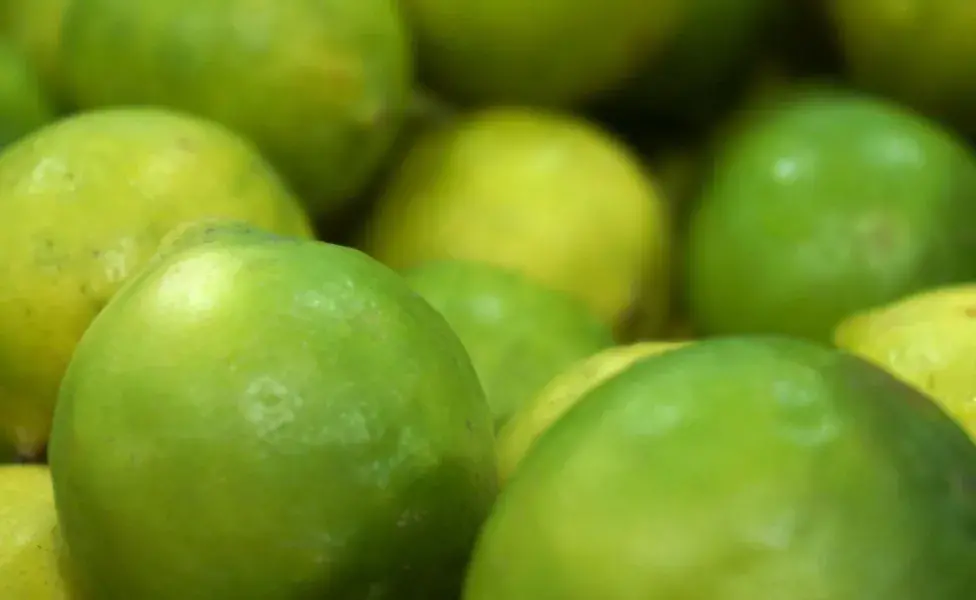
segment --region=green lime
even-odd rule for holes
[[[960,600],[976,589],[976,500],[971,487],[976,478],[976,444],[929,398],[865,361],[831,349],[795,339],[758,337],[703,340],[635,363],[591,391],[540,437],[505,487],[479,537],[468,573],[463,600],[630,600],[654,598],[692,600],[866,600]]]
[[[690,219],[687,247],[687,297],[695,330],[702,334],[781,333],[828,342],[835,325],[850,313],[882,304],[927,287],[976,278],[976,240],[968,221],[976,216],[976,160],[968,148],[948,132],[925,119],[883,101],[833,89],[810,88],[808,92],[781,96],[778,105],[741,121],[719,146],[711,177]]]
[[[396,274],[356,250],[294,238],[227,238],[173,253],[125,284],[93,323],[78,346],[61,387],[49,453],[61,530],[86,597],[104,600],[294,600],[298,598],[352,598],[424,600],[456,599],[473,538],[493,502],[497,487],[491,414],[469,357],[448,324]]]
[[[126,0],[71,0],[62,26],[63,71],[71,101],[83,109],[115,105],[152,104],[183,110],[218,121],[254,141],[291,183],[314,215],[329,216],[347,205],[368,182],[391,147],[404,117],[413,84],[410,48],[395,0],[318,1],[314,0],[276,0],[267,4],[244,0],[169,0],[149,3]]]
[[[0,558],[0,598],[38,600],[70,600],[69,587],[64,576],[64,556],[62,552],[50,472],[45,465],[0,465]]]

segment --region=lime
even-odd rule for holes
[[[632,600],[652,598],[692,600],[867,600],[957,600],[968,597],[976,584],[976,530],[976,499],[968,486],[976,479],[976,444],[929,398],[870,364],[848,354],[795,339],[758,337],[703,340],[635,363],[589,393],[540,437],[502,492],[479,536],[467,577],[463,600]]]
[[[976,438],[976,371],[972,368],[976,358],[976,284],[961,284],[924,291],[871,310],[864,311],[844,320],[835,331],[834,340],[838,346],[866,358],[933,396]]]
[[[815,87],[801,93],[780,95],[774,109],[754,113],[721,143],[710,179],[690,219],[687,247],[687,296],[694,328],[701,334],[780,333],[828,342],[834,326],[848,314],[888,302],[926,287],[976,278],[976,242],[967,217],[976,217],[976,157],[950,133],[923,118],[884,101],[834,89]]]
[[[66,600],[70,597],[65,575],[68,571],[62,551],[50,474],[48,468],[42,465],[0,465],[0,597],[7,599],[42,600]]]
[[[49,453],[61,530],[84,590],[99,600],[127,599],[290,600],[298,598],[455,599],[474,536],[492,504],[497,487],[491,418],[484,394],[464,348],[442,317],[391,271],[356,250],[307,240],[230,237],[176,251],[128,282],[93,322],[75,351],[59,396]]]
[[[252,146],[237,135],[208,121],[152,107],[84,112],[51,124],[7,148],[0,156],[0,269],[5,279],[0,292],[0,438],[10,439],[24,455],[39,455],[47,439],[52,411],[63,371],[81,334],[126,278],[141,268],[156,250],[160,239],[176,225],[205,218],[220,217],[247,221],[275,232],[310,237],[314,233],[298,202]]]
[[[517,108],[495,108],[470,113],[420,136],[398,169],[369,222],[361,246],[371,255],[400,270],[435,259],[458,259],[485,262],[516,270],[545,285],[580,297],[604,322],[619,326],[635,313],[643,315],[649,331],[662,330],[667,314],[670,233],[666,206],[639,159],[608,134],[592,124],[570,115]]]
[[[396,0],[359,0],[349,1],[279,0],[256,3],[250,0],[169,0],[149,3],[126,0],[71,0],[62,25],[63,72],[71,102],[84,109],[135,104],[161,105],[194,113],[221,123],[254,141],[291,183],[313,214],[330,217],[350,202],[371,177],[391,147],[402,122],[413,83],[411,54]]]

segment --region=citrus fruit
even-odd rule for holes
[[[848,77],[858,85],[893,98],[946,121],[970,134],[976,133],[976,109],[972,106],[976,100],[976,38],[972,35],[976,22],[976,5],[967,0],[828,0],[824,4],[846,63]]]
[[[886,305],[859,313],[842,321],[835,332],[834,339],[837,345],[875,363],[934,397],[976,438],[976,374],[973,367],[976,362],[976,284],[960,284],[920,292]]]
[[[97,317],[79,344],[65,376],[56,411],[49,455],[62,533],[85,591],[99,600],[198,598],[210,600],[290,600],[298,598],[455,599],[473,539],[495,496],[496,480],[491,415],[469,357],[443,318],[390,270],[354,249],[282,236],[278,239],[228,238],[178,251],[130,280]]]
[[[705,340],[638,362],[592,391],[538,440],[500,496],[478,539],[467,577],[463,600],[628,600],[654,598],[693,600],[865,600],[956,600],[967,597],[976,584],[976,531],[970,526],[976,515],[976,501],[969,487],[976,476],[976,444],[929,398],[869,363],[847,354],[797,339],[756,337]]]
[[[667,314],[669,227],[666,207],[640,161],[610,135],[578,117],[523,108],[493,108],[469,113],[421,135],[392,177],[367,225],[361,245],[370,255],[400,270],[433,259],[461,259],[485,262],[516,270],[543,284],[581,298],[604,321],[618,326],[636,311],[644,314],[650,330],[662,328]]]
[[[617,87],[629,77],[645,57],[656,51],[668,33],[678,4],[677,0],[607,0],[599,4],[578,0],[547,0],[525,3],[514,0],[475,0],[466,2],[462,11],[452,0],[410,0],[401,3],[408,22],[416,37],[421,73],[431,85],[449,97],[468,103],[563,106],[574,105]]]
[[[54,111],[33,69],[22,53],[6,42],[0,39],[0,149],[55,119]]]
[[[0,156],[0,269],[5,279],[0,298],[0,437],[12,439],[21,452],[34,456],[43,449],[61,376],[80,335],[122,282],[152,256],[161,237],[178,224],[203,218],[222,217],[244,220],[276,232],[309,237],[313,232],[298,202],[251,145],[219,125],[193,117],[150,107],[84,112],[46,126],[9,147]]]
[[[593,315],[583,303],[565,293],[547,288],[517,273],[491,265],[466,261],[434,261],[408,270],[404,274],[411,287],[444,316],[466,348],[483,386],[497,426],[502,424],[552,378],[575,361],[614,344],[611,331]]]
[[[775,109],[753,114],[721,145],[708,182],[690,220],[687,245],[687,298],[694,328],[701,334],[780,333],[827,342],[836,323],[852,312],[888,302],[922,288],[976,278],[976,239],[967,223],[970,216],[976,217],[976,158],[956,137],[927,120],[882,100],[833,89],[811,88],[809,92],[781,96]]]
[[[50,473],[47,467],[42,465],[0,465],[0,597],[7,599],[40,600],[66,600],[70,597],[64,568]]]
[[[253,140],[294,185],[313,213],[328,216],[346,203],[365,184],[394,141],[410,96],[413,63],[395,0],[357,0],[353,1],[281,0],[261,3],[248,0],[177,0],[148,4],[126,0],[72,0],[63,20],[64,75],[71,100],[83,109],[111,105],[155,104],[184,110],[219,121]]]
[[[508,480],[536,440],[590,391],[629,367],[632,363],[650,356],[658,355],[681,346],[687,342],[661,342],[651,341],[611,347],[578,361],[550,381],[543,390],[521,406],[498,432],[496,444],[499,467],[499,477],[502,485]]]

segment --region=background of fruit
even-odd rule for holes
[[[0,4],[0,469],[0,600],[328,598],[513,600],[654,598],[837,600],[962,600],[975,588],[976,451],[962,430],[976,434],[976,324],[976,3],[966,0],[294,0],[3,0]],[[270,453],[308,456],[299,470],[258,452],[213,415],[182,418],[191,400],[224,398],[231,384],[214,370],[232,351],[244,347],[250,366],[231,378],[284,398],[260,373],[271,371],[331,399],[397,398],[420,386],[435,404],[377,408],[377,422],[427,441],[408,448],[357,450],[348,422],[327,461],[294,432]],[[181,301],[161,303],[161,275],[203,246],[234,253],[254,281],[218,302],[228,320],[183,339],[171,321]],[[625,446],[625,399],[653,393],[683,398],[679,414],[703,398],[754,398],[713,413],[717,425],[676,441],[671,458]],[[849,446],[795,442],[774,467],[755,467],[770,451],[762,399],[778,383],[850,425]],[[802,513],[825,538],[802,532],[728,573],[722,565],[753,550],[723,524],[778,509]],[[349,472],[423,457],[458,469],[356,488]],[[336,292],[307,331],[289,328],[282,304],[311,290],[314,280]],[[802,511],[817,502],[762,487],[798,469],[817,474],[829,511]],[[154,442],[163,422],[227,448],[228,460]],[[302,336],[345,350],[344,358],[304,370]],[[212,303],[228,267],[213,263],[188,284]],[[732,501],[735,484],[756,492],[739,512],[697,503],[704,496]],[[639,533],[650,506],[685,528]],[[136,471],[112,453],[157,457],[161,472]],[[874,396],[924,407],[861,410],[856,404]],[[210,534],[173,534],[174,514]],[[544,439],[528,475],[516,477],[516,466]],[[288,420],[327,419],[325,413],[299,406]],[[286,490],[275,483],[309,481],[328,468],[331,478]],[[646,405],[636,423],[659,422],[661,409]],[[642,480],[651,464],[662,472],[701,473]],[[844,561],[813,563],[840,547],[850,550]],[[303,529],[335,537],[293,542]],[[295,249],[268,249],[284,237]],[[721,463],[743,479],[715,473]],[[572,510],[556,500],[579,495]]]

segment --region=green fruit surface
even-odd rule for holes
[[[976,496],[976,448],[963,430],[924,395],[858,358],[800,340],[756,337],[706,340],[637,362],[590,393],[543,434],[504,489],[480,535],[467,578],[464,600],[635,600],[652,598],[694,600],[960,600],[976,589]]]
[[[330,214],[348,201],[365,185],[393,143],[410,98],[412,75],[410,49],[394,0],[172,0],[146,3],[127,0],[75,0],[65,14],[63,28],[64,73],[72,101],[83,108],[111,105],[152,104],[174,107],[214,119],[250,137],[290,180],[315,214]]]
[[[72,361],[60,395],[49,454],[60,522],[84,589],[99,600],[300,600],[315,598],[422,600],[455,598],[472,541],[493,500],[496,487],[492,424],[485,398],[466,352],[444,320],[394,273],[353,249],[293,239],[245,240],[239,238],[195,246],[167,258],[122,289],[87,332]]]
[[[494,415],[497,428],[554,377],[579,360],[613,345],[612,331],[596,317],[585,304],[568,294],[550,289],[518,273],[486,264],[464,261],[434,261],[408,270],[404,274],[411,286],[445,317],[464,344],[478,373]]]
[[[976,218],[976,157],[959,139],[930,121],[882,100],[815,86],[806,92],[781,95],[779,103],[740,121],[720,145],[711,177],[691,217],[687,243],[687,297],[695,329],[703,334],[779,333],[827,342],[837,322],[854,312],[889,302],[919,289],[976,278],[976,237],[969,223]]]

